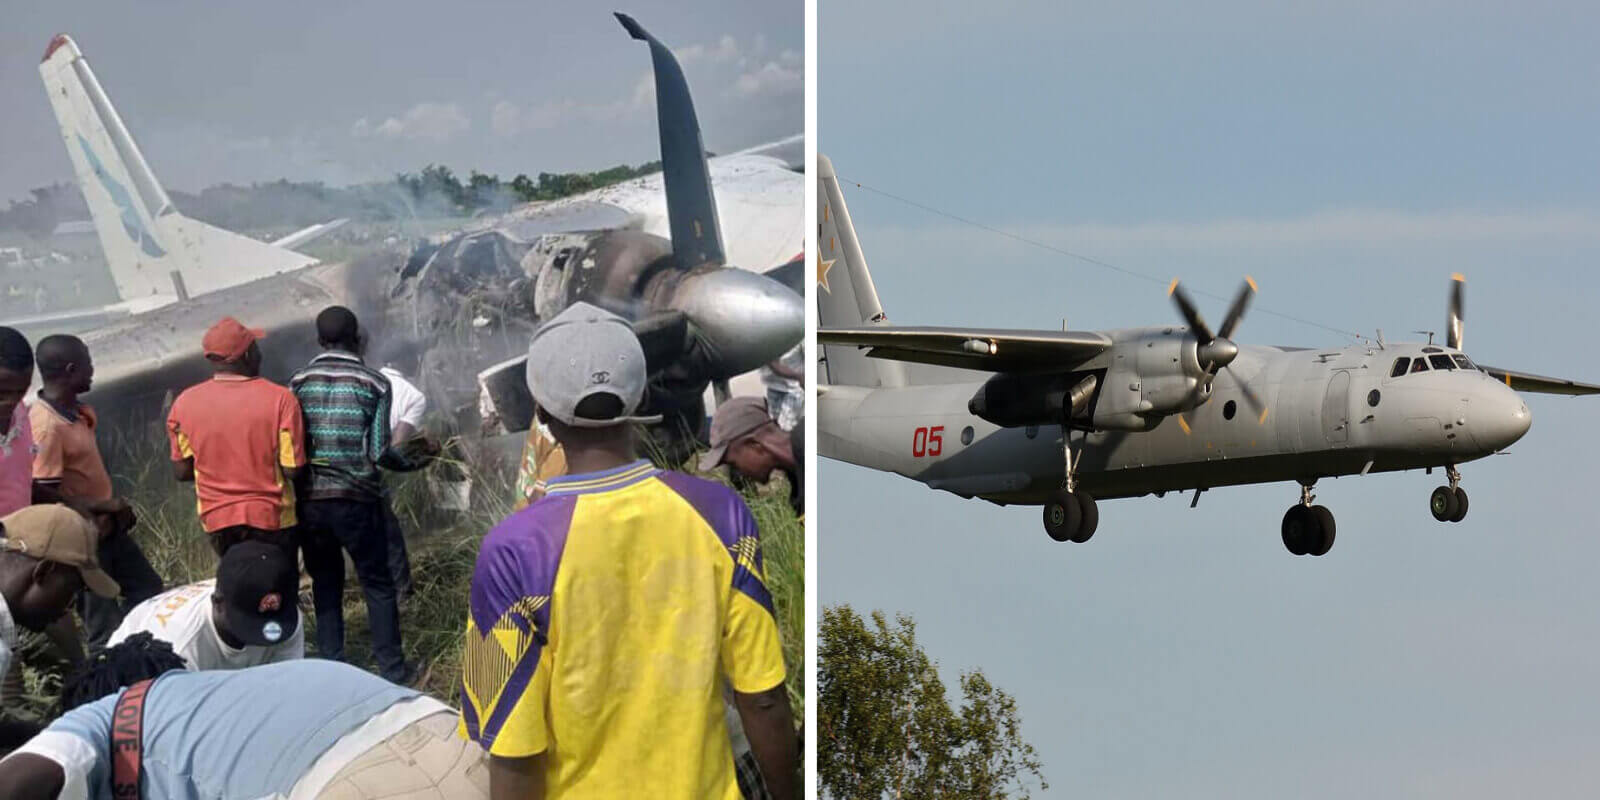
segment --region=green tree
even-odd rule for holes
[[[819,782],[826,795],[844,800],[876,800],[880,798],[939,798],[943,800],[1028,799],[1031,784],[1046,789],[1035,750],[1020,737],[1020,714],[1013,699],[976,670],[961,675],[963,703],[952,709],[934,664],[916,642],[914,620],[899,614],[891,625],[882,612],[873,611],[870,624],[846,604],[825,608],[819,639]]]
[[[510,185],[511,189],[517,196],[521,200],[525,202],[534,200],[537,196],[538,186],[525,174],[518,174],[512,181]]]

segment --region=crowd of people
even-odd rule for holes
[[[353,311],[335,305],[314,321],[321,351],[283,385],[262,376],[264,333],[228,316],[209,328],[201,344],[212,376],[175,397],[165,420],[174,477],[194,485],[198,523],[217,559],[214,579],[168,589],[139,546],[134,508],[117,494],[99,448],[98,415],[80,397],[91,392],[95,366],[83,340],[59,334],[31,345],[18,331],[0,326],[0,676],[0,712],[12,703],[19,667],[17,626],[38,633],[73,667],[61,686],[60,716],[44,726],[0,721],[0,787],[15,798],[331,798],[797,797],[798,748],[780,639],[755,519],[737,491],[714,481],[658,467],[637,455],[635,436],[648,380],[642,348],[625,319],[579,302],[539,327],[529,344],[527,376],[537,415],[522,464],[518,509],[483,537],[470,585],[457,709],[415,690],[418,667],[404,658],[399,600],[412,591],[409,558],[384,473],[425,469],[441,451],[425,426],[426,396],[416,387],[417,349],[391,341],[375,367],[366,363],[367,337]],[[786,432],[762,398],[734,398],[715,412],[704,471],[727,465],[736,482],[787,473],[797,514],[803,497],[800,425]],[[346,663],[343,597],[348,556],[364,596],[376,674]],[[314,626],[309,634],[298,601],[302,569],[310,577]]]

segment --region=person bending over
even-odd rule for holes
[[[440,702],[346,664],[323,660],[296,660],[231,671],[186,671],[184,661],[167,643],[141,632],[102,652],[62,686],[63,716],[0,763],[0,784],[9,800],[76,800],[137,797],[188,800],[291,797],[330,800],[457,798],[472,800],[488,798],[487,770],[476,748],[453,735],[456,712]]]

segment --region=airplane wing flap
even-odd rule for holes
[[[1553,378],[1488,366],[1480,364],[1480,368],[1486,373],[1504,382],[1515,391],[1576,396],[1583,395],[1600,394],[1600,385],[1588,384],[1565,379]]]
[[[876,358],[995,372],[1015,372],[1072,369],[1104,352],[1113,342],[1098,332],[1066,331],[1060,332],[907,326],[852,329],[826,329],[819,331],[819,343],[870,347],[868,355]]]

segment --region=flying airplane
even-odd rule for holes
[[[821,455],[905,476],[940,490],[1003,504],[1041,504],[1045,531],[1056,541],[1086,542],[1099,526],[1098,500],[1192,490],[1197,504],[1201,492],[1222,486],[1296,480],[1301,497],[1283,516],[1282,543],[1293,555],[1324,555],[1335,542],[1334,514],[1315,502],[1314,485],[1324,477],[1440,467],[1448,480],[1428,497],[1434,519],[1459,523],[1469,508],[1458,465],[1504,450],[1530,430],[1531,412],[1517,391],[1574,395],[1600,394],[1599,386],[1475,364],[1463,351],[1463,277],[1453,276],[1445,344],[1382,342],[1320,348],[1247,346],[1234,338],[1257,287],[1248,277],[1216,330],[1210,327],[1177,280],[1168,290],[1185,324],[1103,331],[1009,330],[891,325],[881,305],[830,160],[818,155],[818,285],[823,381],[816,401]]]
[[[803,245],[802,176],[762,149],[707,159],[686,79],[671,51],[626,15],[618,15],[627,34],[650,45],[655,78],[663,173],[566,199],[527,205],[496,221],[494,229],[459,238],[440,250],[472,256],[482,243],[516,250],[513,275],[490,274],[475,257],[415,259],[402,268],[384,255],[327,264],[288,248],[325,229],[318,225],[275,243],[265,243],[188,218],[175,209],[75,43],[66,34],[52,38],[39,68],[121,299],[119,304],[80,312],[106,322],[80,334],[96,357],[96,402],[104,411],[155,414],[168,394],[204,378],[208,372],[200,350],[202,333],[225,314],[269,331],[264,374],[282,380],[318,350],[311,321],[326,305],[343,304],[357,311],[371,339],[408,335],[429,349],[424,362],[452,392],[450,407],[477,410],[480,372],[494,364],[483,380],[511,374],[535,324],[579,299],[610,308],[635,322],[652,363],[651,412],[669,415],[661,429],[673,443],[690,442],[703,423],[706,389],[774,361],[800,341],[804,331],[803,300],[775,278],[731,266],[730,254],[753,267],[780,269],[779,278],[799,272],[781,267]],[[736,237],[725,246],[724,227]]]

